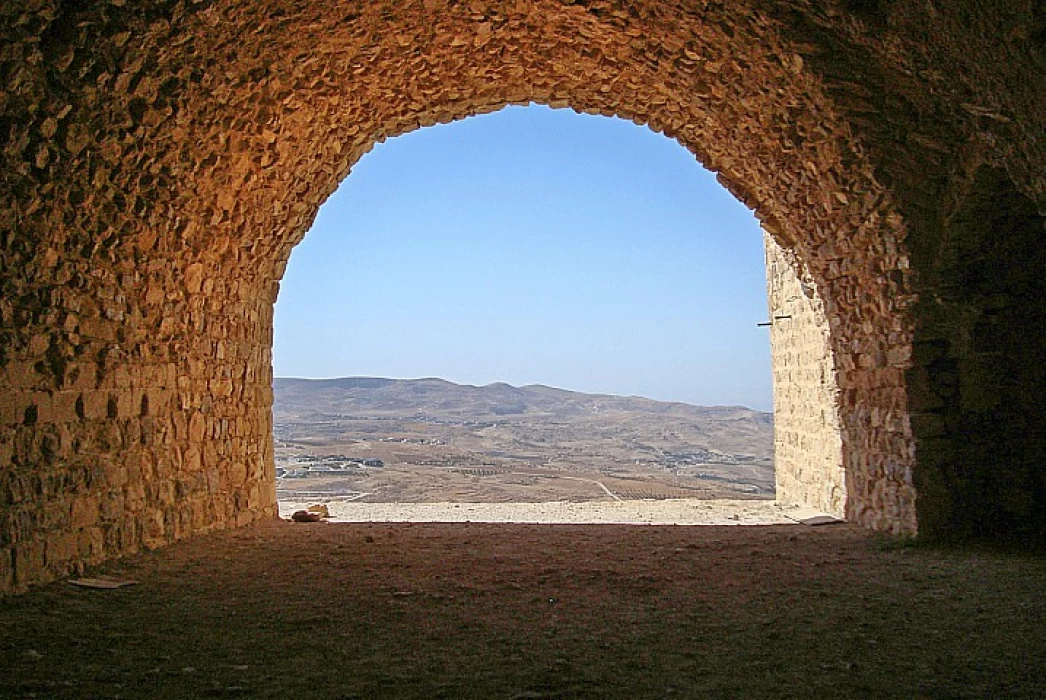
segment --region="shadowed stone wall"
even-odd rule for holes
[[[0,591],[82,570],[83,565],[215,528],[244,524],[275,513],[271,445],[271,309],[286,260],[326,198],[373,143],[413,129],[529,101],[633,119],[680,141],[760,217],[777,244],[800,262],[822,298],[837,379],[847,517],[870,528],[914,534],[920,512],[938,533],[954,523],[956,489],[933,490],[943,472],[939,465],[920,474],[919,463],[942,436],[953,444],[974,420],[971,412],[928,433],[908,418],[915,385],[911,339],[923,332],[949,339],[961,331],[912,306],[934,294],[933,249],[955,212],[978,210],[947,203],[977,162],[1007,173],[1008,191],[990,201],[1018,202],[1023,222],[1043,212],[1043,16],[1028,1],[1009,0],[968,8],[950,4],[783,0],[719,3],[664,0],[331,0],[144,0],[140,2],[25,0],[0,7]],[[1021,353],[1042,349],[1018,323]],[[979,403],[977,426],[995,409]]]
[[[926,275],[933,281],[934,293],[923,296],[917,310],[920,322],[914,347],[914,366],[909,375],[912,386],[912,420],[918,435],[920,522],[936,539],[1004,539],[1046,545],[1046,365],[1042,348],[1046,334],[1046,222],[1031,199],[1019,191],[1003,169],[977,165],[947,208]]]

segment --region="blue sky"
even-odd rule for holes
[[[365,156],[321,209],[311,230],[291,256],[275,309],[274,375],[299,377],[380,376],[404,378],[437,376],[461,383],[545,384],[579,391],[635,395],[707,405],[737,404],[771,410],[768,331],[755,325],[767,316],[761,234],[753,214],[735,199],[678,143],[627,121],[531,105],[415,131],[380,144]]]

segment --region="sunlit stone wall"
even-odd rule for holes
[[[838,413],[839,391],[824,306],[814,283],[794,255],[784,250],[768,235],[764,233],[774,399],[774,460],[777,501],[784,504],[808,506],[840,518],[846,518],[846,474],[843,463],[841,427]]]

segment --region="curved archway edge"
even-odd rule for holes
[[[680,141],[761,217],[769,234],[820,294],[834,376],[818,380],[831,386],[846,496],[840,507],[848,519],[874,529],[914,535],[924,502],[937,514],[958,497],[932,478],[916,500],[917,452],[932,421],[914,400],[937,390],[912,381],[925,366],[912,352],[934,277],[920,273],[947,219],[936,215],[943,195],[963,196],[964,173],[986,162],[1009,173],[1025,200],[1043,210],[1042,107],[1035,98],[1035,17],[1015,1],[989,17],[957,11],[938,17],[955,41],[924,46],[925,7],[854,14],[845,2],[698,3],[639,1],[393,2],[308,4],[282,0],[59,4],[0,9],[0,134],[4,140],[0,219],[3,234],[0,367],[0,590],[10,590],[80,569],[87,564],[219,527],[239,525],[275,515],[271,438],[271,309],[286,260],[328,195],[376,141],[432,124],[529,101],[633,119]],[[777,411],[779,438],[793,441],[801,461],[818,405]],[[1043,507],[1036,491],[1023,512],[1038,529]],[[955,86],[946,79],[958,65],[967,70]],[[793,497],[810,500],[811,487],[797,485]],[[1011,58],[994,68],[992,60],[1004,48]],[[933,521],[939,532],[951,526],[946,516]],[[1002,49],[982,37],[1006,37]],[[935,337],[954,330],[936,322]]]

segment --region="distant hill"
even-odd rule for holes
[[[274,382],[275,406],[282,413],[292,413],[302,418],[310,414],[368,413],[373,414],[410,412],[428,417],[447,417],[460,418],[465,415],[481,419],[503,416],[557,415],[567,417],[602,411],[632,411],[655,414],[687,415],[708,420],[749,420],[767,426],[772,425],[772,415],[739,406],[702,407],[680,402],[663,402],[640,397],[582,393],[540,385],[514,386],[500,382],[481,386],[463,385],[437,378],[403,380],[367,377],[348,377],[332,379],[275,378]]]
[[[762,459],[772,459],[772,415],[739,406],[702,407],[678,402],[662,402],[644,398],[581,393],[540,385],[516,387],[501,382],[482,386],[462,385],[436,378],[403,380],[367,377],[348,377],[333,379],[278,378],[274,380],[274,418],[277,423],[306,423],[364,416],[433,421],[480,421],[568,423],[579,428],[620,426],[624,434],[637,436],[643,432],[671,432],[683,425],[687,440],[724,452],[749,455]]]

